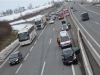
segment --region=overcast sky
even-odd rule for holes
[[[34,7],[40,5],[44,5],[42,4],[47,3],[51,1],[53,0],[50,0],[0,0],[0,11],[4,10],[5,11],[7,9],[11,9],[9,8],[13,9],[17,8],[15,7],[22,6],[27,7],[31,2],[33,6]],[[54,0],[55,1],[61,1],[59,0]]]

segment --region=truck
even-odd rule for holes
[[[46,24],[46,19],[45,15],[40,15],[36,16],[36,18],[34,20],[35,26],[36,24],[36,29],[40,29],[44,28],[44,27]]]

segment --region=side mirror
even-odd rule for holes
[[[78,55],[80,52],[80,48],[78,47],[74,47],[73,49],[75,54]]]

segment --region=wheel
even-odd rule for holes
[[[20,63],[22,61],[19,59],[18,63]]]
[[[63,64],[66,65],[66,64],[63,60]]]

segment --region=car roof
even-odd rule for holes
[[[63,49],[63,52],[72,50],[72,48],[70,47],[68,48]]]
[[[60,37],[67,36],[69,36],[67,32],[68,31],[60,31]]]
[[[88,14],[88,12],[82,12],[84,13],[80,13],[83,14]]]

